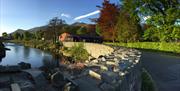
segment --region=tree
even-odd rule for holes
[[[77,34],[77,31],[82,27],[78,26],[66,25],[68,26],[65,26],[61,29],[62,33],[65,32],[72,34]]]
[[[21,38],[21,34],[17,32],[16,32],[12,35],[15,40],[16,38],[16,40]]]
[[[7,32],[3,32],[2,35],[4,37],[8,37],[8,36]]]
[[[171,37],[172,36],[170,36],[174,28],[173,28],[175,23],[179,18],[180,20],[180,1],[178,0],[120,0],[123,4],[126,10],[127,11],[132,15],[130,16],[137,15],[143,17],[147,17],[147,16],[151,17],[147,19],[146,22],[149,25],[151,25],[151,28],[148,29],[154,29],[157,34],[155,34],[159,41],[170,41]],[[146,31],[152,31],[154,30],[149,30],[147,29]]]
[[[76,34],[80,35],[87,34],[87,30],[86,27],[83,27],[79,28],[76,32]]]
[[[157,28],[151,27],[146,30],[145,31],[143,35],[144,40],[147,41],[158,41],[160,39],[157,37],[158,35],[157,36],[158,32],[156,29]]]
[[[87,34],[90,36],[98,36],[98,34],[96,32],[96,25],[94,24],[89,24],[87,27]]]
[[[100,16],[97,20],[98,28],[100,29],[98,29],[100,33],[102,33],[103,38],[106,40],[110,40],[115,41],[116,37],[117,37],[116,33],[117,31],[115,30],[115,26],[117,22],[118,18],[117,20],[119,13],[119,9],[117,5],[113,4],[110,3],[109,0],[104,0],[103,5],[102,3],[102,8],[101,6],[97,6],[100,8]]]
[[[135,19],[130,16],[129,13],[122,9],[120,12],[120,13],[117,25],[116,24],[116,28],[118,36],[118,41],[123,42],[132,42],[139,41],[141,36],[141,28],[138,20]]]
[[[52,37],[53,36],[52,40],[53,38],[53,43],[55,44],[57,40],[57,35],[58,37],[57,32],[58,25],[59,26],[66,24],[65,23],[65,21],[64,20],[57,18],[59,17],[54,17],[54,18],[50,20],[48,25],[49,29],[51,29],[53,33]]]
[[[172,33],[171,34],[172,40],[176,41],[177,43],[180,39],[180,26],[176,26],[175,28],[174,26]]]
[[[102,35],[100,28],[98,24],[96,26],[96,33],[101,36],[102,36],[101,33]]]
[[[24,40],[30,40],[32,38],[32,34],[30,32],[26,31],[25,31],[23,35],[24,36]]]
[[[39,40],[43,38],[44,34],[45,33],[41,30],[37,31],[35,33],[35,39]]]

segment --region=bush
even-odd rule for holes
[[[155,88],[154,83],[151,77],[148,72],[144,69],[143,68],[142,75],[142,82],[141,91],[155,91]]]
[[[84,44],[82,43],[78,43],[80,44],[76,44],[72,47],[71,47],[69,51],[72,56],[72,57],[75,61],[76,62],[82,62],[88,59],[89,55],[86,49],[84,49]]]

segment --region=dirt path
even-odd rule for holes
[[[180,91],[180,56],[174,56],[167,54],[163,54],[152,52],[144,52],[143,50],[142,57],[142,63],[143,67],[145,67],[149,72],[152,76],[152,77],[155,82],[156,86],[158,90],[159,91]]]

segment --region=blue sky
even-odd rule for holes
[[[93,18],[98,17],[99,13],[98,8],[97,9],[96,5],[101,5],[103,1],[104,0],[0,0],[0,35],[4,32],[10,33],[16,30],[17,29],[28,29],[39,26],[46,25],[50,19],[57,16],[58,17],[62,19],[66,20],[66,22],[70,24],[79,21],[89,23],[90,23],[89,19],[87,18]],[[119,3],[119,0],[110,0],[110,2],[115,3]]]

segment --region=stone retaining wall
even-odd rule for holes
[[[79,85],[80,89],[80,91],[85,91],[83,90],[90,91],[141,91],[141,61],[140,63],[141,52],[135,49],[130,49],[122,47],[116,47],[98,44],[90,43],[85,43],[86,50],[93,55],[94,58],[89,59],[85,64],[85,65],[89,68],[85,69],[87,73],[81,73],[86,75],[83,75],[82,75],[76,79],[73,80]],[[67,47],[70,47],[74,45],[74,43],[67,43],[67,42],[63,44]],[[88,73],[89,76],[87,76]]]
[[[135,67],[134,67],[130,70],[128,74],[125,75],[123,79],[121,84],[119,84],[119,85],[116,89],[116,91],[141,91],[141,65],[139,62],[136,66],[135,64]]]
[[[133,49],[129,49],[121,47],[114,47],[114,52],[113,52],[109,55],[105,56],[107,62],[110,59],[112,59],[114,55],[114,60],[119,60],[119,62],[115,62],[115,64],[118,63],[119,69],[112,70],[111,72],[115,72],[112,74],[116,75],[117,72],[120,75],[118,76],[108,76],[113,80],[115,79],[118,80],[114,82],[112,81],[108,82],[102,80],[107,80],[107,78],[101,80],[104,82],[105,86],[100,86],[101,90],[106,91],[137,91],[141,91],[141,61],[140,63],[141,52],[140,52],[137,50]],[[126,67],[120,67],[123,66],[119,64],[124,64],[124,62]],[[109,73],[109,69],[108,72],[104,72],[108,74]],[[106,67],[108,67],[107,65]],[[118,79],[119,78],[121,79]],[[113,78],[114,77],[114,79]]]

